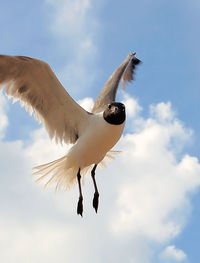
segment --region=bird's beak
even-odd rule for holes
[[[115,113],[115,114],[119,112],[119,108],[117,107],[113,107],[113,111],[112,109],[113,113]]]

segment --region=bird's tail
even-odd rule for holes
[[[65,155],[65,156],[49,163],[44,164],[33,168],[34,171],[33,174],[34,177],[37,176],[36,181],[37,183],[44,182],[44,188],[46,188],[51,185],[55,185],[55,190],[61,190],[59,189],[65,190],[69,190],[72,185],[76,182],[76,176],[78,171],[78,167],[71,167],[69,164],[67,155]],[[86,169],[83,169],[82,174],[85,174],[86,170]],[[88,169],[89,167],[86,168]]]
[[[75,167],[71,165],[67,155],[63,156],[65,157],[60,158],[49,163],[44,164],[33,168],[34,172],[33,173],[34,178],[35,176],[37,177],[35,181],[38,183],[43,182],[44,182],[44,188],[46,188],[51,185],[55,185],[55,190],[69,190],[73,184],[77,182],[77,174],[79,167]],[[114,158],[113,154],[117,154],[121,151],[109,151],[99,166],[104,168],[109,160],[113,160]],[[92,165],[88,166],[83,169],[81,169],[81,175],[84,176],[91,167],[92,169]]]

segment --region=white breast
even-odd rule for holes
[[[86,167],[92,164],[98,164],[103,159],[106,154],[117,142],[121,136],[124,128],[125,122],[120,125],[113,125],[106,122],[103,117],[102,113],[97,115],[91,115],[90,119],[88,123],[87,127],[84,128],[83,135],[79,137],[76,143],[71,149],[68,154],[68,156],[71,160],[73,162],[74,166],[78,166],[82,168]]]

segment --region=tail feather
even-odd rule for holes
[[[43,188],[47,188],[50,184],[55,184],[55,188],[56,190],[60,189],[67,190],[75,183],[77,171],[77,168],[75,168],[69,167],[68,159],[67,158],[67,154],[66,156],[46,164],[41,165],[33,168],[35,171],[33,172],[33,176],[41,176],[36,179],[36,183],[41,183],[39,182],[46,181]]]
[[[69,160],[67,155],[65,155],[65,156],[51,162],[44,164],[38,166],[33,168],[34,172],[33,171],[33,176],[40,176],[35,180],[37,184],[44,181],[44,188],[46,188],[53,184],[54,186],[55,184],[55,190],[69,190],[73,184],[74,185],[77,181],[77,174],[79,167],[76,167],[72,166]],[[121,152],[119,151],[109,151],[106,155],[105,157],[100,164],[101,167],[105,167],[107,162],[114,159],[113,154],[117,154]],[[83,175],[83,177],[92,166],[91,164],[90,166],[86,167],[83,169],[81,169],[81,175]]]
[[[104,158],[99,164],[99,165],[101,168],[105,168],[108,162],[110,162],[115,159],[115,156],[113,155],[116,155],[120,153],[121,153],[121,151],[113,150],[109,150],[111,151],[107,152],[106,156]]]

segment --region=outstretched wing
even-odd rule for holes
[[[120,81],[122,81],[124,85],[123,86],[134,79],[134,70],[135,68],[141,61],[135,57],[135,53],[130,53],[123,63],[117,68],[106,83],[96,101],[93,107],[92,112],[93,113],[97,113],[102,111],[105,109],[106,105],[114,101],[115,101],[116,95]]]
[[[34,112],[35,116],[38,121],[43,123],[50,137],[51,138],[55,138],[57,142],[75,143],[81,132],[85,122],[87,122],[89,115],[84,109],[73,100],[63,87],[49,66],[49,65],[42,61],[24,56],[14,56],[0,55],[0,89],[5,88],[6,93],[9,97],[13,97],[14,100],[20,100],[22,105],[32,114]]]

